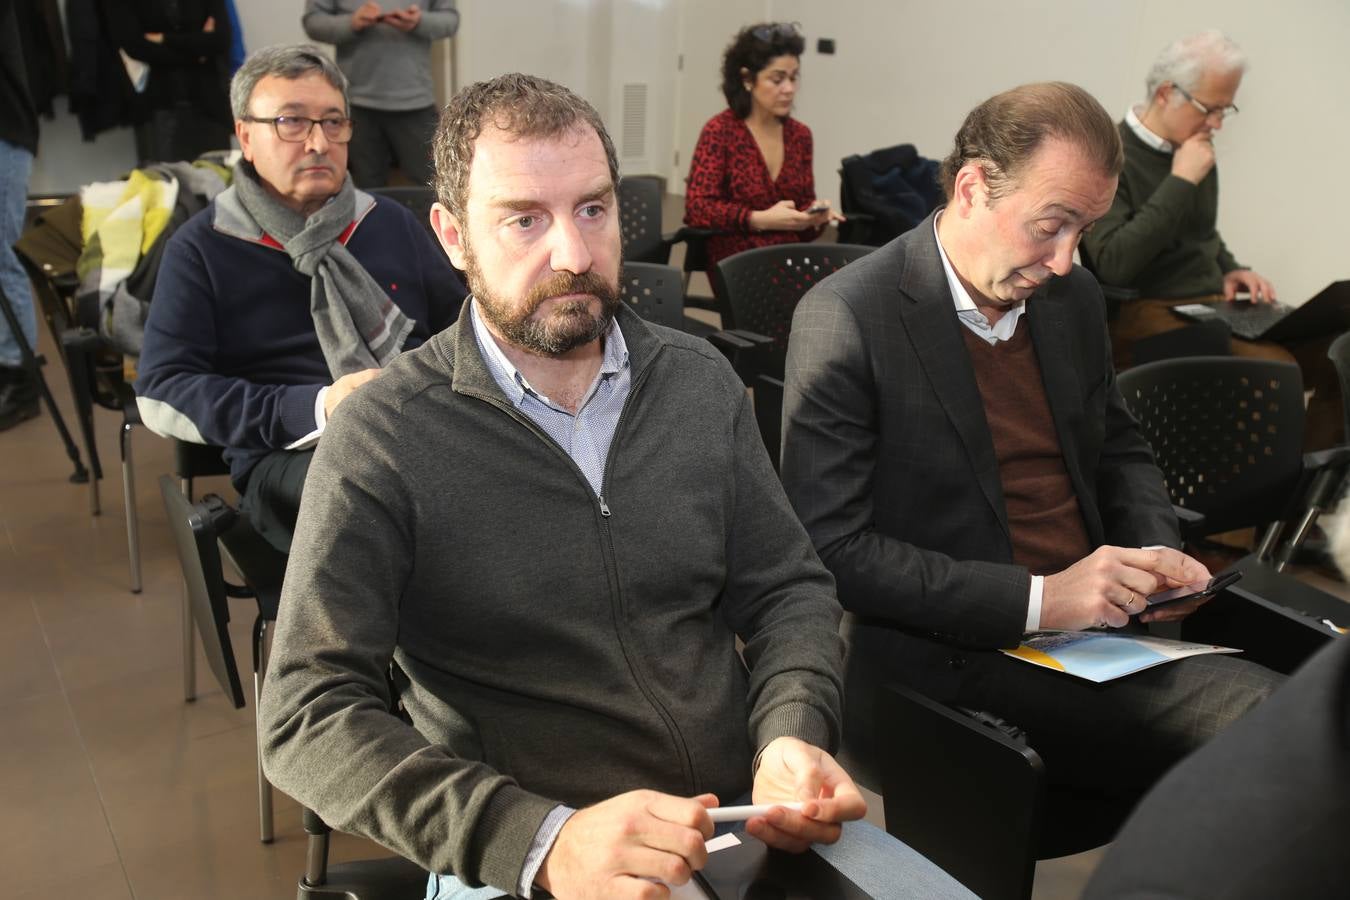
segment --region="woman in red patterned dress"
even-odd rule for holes
[[[799,78],[804,39],[795,24],[764,24],[742,28],[724,54],[722,90],[730,107],[709,120],[703,129],[692,158],[687,185],[685,223],[691,226],[718,229],[728,232],[708,239],[710,270],[720,259],[753,247],[815,240],[829,221],[843,219],[814,193],[811,130],[790,116]]]

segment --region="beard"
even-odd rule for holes
[[[590,271],[579,274],[559,272],[531,288],[522,302],[501,297],[488,286],[473,252],[466,243],[464,250],[468,285],[483,315],[508,342],[526,351],[540,356],[557,357],[600,338],[607,333],[622,301],[617,284],[610,284],[598,272]],[[546,318],[536,320],[535,315],[544,302],[553,298],[575,294],[589,294],[600,302],[600,314],[592,314],[587,300],[572,300],[555,304]]]

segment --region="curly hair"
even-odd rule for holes
[[[977,163],[983,168],[991,201],[1015,189],[1017,177],[1047,139],[1058,138],[1074,144],[1108,176],[1118,176],[1123,168],[1123,151],[1118,129],[1102,105],[1084,89],[1062,81],[1022,85],[989,98],[969,113],[957,133],[953,149],[940,166],[940,180],[948,200],[952,199],[956,174],[966,163]]]
[[[589,103],[561,85],[530,75],[512,73],[470,85],[459,92],[442,111],[433,142],[433,154],[435,165],[434,186],[438,200],[461,222],[466,221],[468,182],[476,142],[485,127],[494,126],[517,139],[554,138],[588,126],[594,129],[605,151],[610,175],[617,190],[619,180],[619,170],[616,150],[599,114]]]
[[[752,104],[751,95],[744,85],[746,78],[741,69],[748,71],[752,80],[775,58],[782,56],[800,57],[805,49],[805,39],[794,23],[763,23],[745,27],[739,31],[724,53],[722,68],[722,90],[729,107],[741,119],[749,117]]]

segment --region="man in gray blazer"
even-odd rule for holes
[[[969,114],[941,171],[949,204],[912,231],[827,279],[805,296],[794,317],[787,364],[781,478],[820,555],[837,580],[849,644],[845,749],[860,780],[877,783],[872,759],[874,691],[885,682],[905,682],[936,698],[991,711],[1025,728],[1056,783],[1139,792],[1169,766],[1268,694],[1280,676],[1226,655],[1195,657],[1098,686],[998,654],[1035,629],[1122,628],[1145,608],[1149,593],[1208,579],[1204,565],[1184,554],[1161,474],[1116,388],[1100,290],[1092,276],[1071,261],[1080,237],[1110,206],[1123,161],[1118,132],[1098,102],[1077,86],[1053,83],[1021,86],[986,101]],[[1182,617],[1193,609],[1185,605],[1138,615],[1140,622]]]

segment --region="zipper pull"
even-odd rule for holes
[[[611,517],[611,511],[602,495],[597,497],[602,517],[608,518]]]

